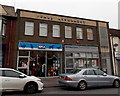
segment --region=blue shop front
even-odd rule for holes
[[[17,65],[17,70],[18,70],[25,73],[25,74],[32,75],[40,77],[57,76],[61,73],[62,69],[62,45],[58,44],[51,44],[37,43],[23,42],[19,42],[18,47]]]

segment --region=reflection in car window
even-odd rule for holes
[[[94,70],[96,75],[103,75],[105,73],[99,70]]]
[[[85,75],[95,75],[94,71],[92,70],[87,70],[82,74]]]
[[[81,71],[81,69],[75,69],[69,72],[70,73],[75,74]]]
[[[10,70],[5,70],[4,72],[4,76],[7,77],[14,77],[19,78],[19,77],[21,74],[17,72]]]

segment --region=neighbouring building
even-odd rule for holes
[[[112,53],[113,57],[112,55],[113,65],[113,69],[114,75],[119,75],[120,77],[120,30],[114,29],[110,29],[110,37],[111,43]]]
[[[13,55],[15,57],[9,57],[9,60],[14,59],[13,63],[13,67],[16,69],[21,71],[27,74],[31,74],[37,76],[43,77],[52,76],[59,76],[57,75],[64,72],[68,72],[71,70],[75,68],[81,68],[92,67],[99,68],[108,73],[108,74],[112,74],[112,68],[113,70],[112,61],[112,55],[109,36],[109,23],[104,21],[93,20],[81,18],[53,14],[38,12],[26,10],[18,9],[17,12],[17,19],[15,39],[15,43]]]
[[[15,39],[16,23],[17,16],[16,18],[16,16],[14,7],[10,6],[2,5],[0,5],[0,67],[9,67],[13,68],[14,54],[13,54],[15,51],[14,47],[15,45],[14,46]]]

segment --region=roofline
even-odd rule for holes
[[[108,23],[110,22],[97,20],[82,18],[76,17],[63,15],[55,14],[48,13],[42,12],[34,11],[23,9],[17,9],[16,13],[19,11],[25,11],[30,12],[43,14],[50,15],[60,16],[63,17],[64,16],[65,17],[78,19],[82,19],[91,21],[95,21],[100,22]]]

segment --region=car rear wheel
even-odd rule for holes
[[[84,90],[87,88],[87,83],[85,81],[81,81],[78,85],[78,89],[83,91]]]
[[[119,88],[120,86],[120,81],[119,80],[115,80],[113,84],[113,85],[115,88]]]
[[[28,83],[25,87],[25,89],[24,89],[26,93],[31,94],[35,93],[37,90],[37,86],[33,83]]]

